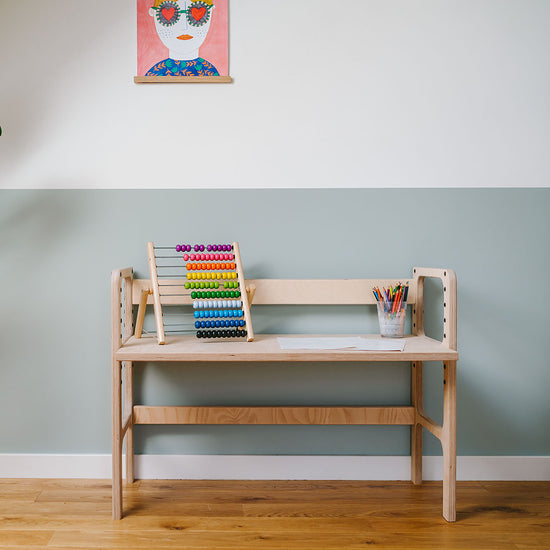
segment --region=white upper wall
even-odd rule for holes
[[[351,187],[493,187],[550,185],[550,1],[544,0],[358,0],[347,2],[332,0],[230,0],[230,72],[233,84],[174,84],[136,85],[136,9],[134,0],[48,0],[0,0],[0,126],[0,188],[194,188]]]

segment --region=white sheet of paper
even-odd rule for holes
[[[405,341],[401,339],[363,338],[361,337],[318,337],[312,338],[308,337],[300,338],[290,338],[278,337],[279,347],[284,350],[336,350],[345,349],[363,351],[403,351],[405,345]]]

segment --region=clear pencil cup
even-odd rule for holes
[[[395,338],[400,338],[404,336],[404,330],[406,314],[406,302],[404,303],[397,304],[390,302],[378,302],[377,304],[380,333],[382,337]]]

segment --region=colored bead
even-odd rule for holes
[[[177,252],[181,252],[182,248],[181,245],[176,245],[176,250]]]

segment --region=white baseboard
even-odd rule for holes
[[[410,456],[312,456],[264,455],[137,455],[135,461],[136,477],[142,479],[259,479],[352,480],[410,480]],[[0,478],[75,478],[104,479],[111,478],[111,455],[28,454],[0,454]],[[457,480],[550,481],[550,456],[458,456],[457,461]],[[425,456],[423,460],[423,480],[442,480],[442,456]]]

